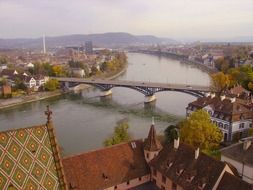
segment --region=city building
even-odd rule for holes
[[[210,116],[213,123],[217,125],[222,132],[224,141],[231,141],[234,139],[239,139],[248,135],[248,129],[252,127],[253,114],[246,101],[242,99],[235,97],[228,97],[224,95],[219,97],[214,94],[212,94],[205,97],[198,98],[196,101],[189,103],[186,109],[186,115],[189,116],[193,112],[199,109],[202,109],[208,112]]]
[[[54,131],[53,124],[51,118],[52,111],[48,108],[45,113],[47,116],[47,123],[43,125],[26,128],[0,132],[0,189],[59,189],[63,190],[67,189],[72,190],[136,190],[180,190],[184,189],[195,190],[252,190],[252,185],[244,181],[236,176],[236,172],[225,162],[219,161],[204,154],[199,149],[183,143],[180,143],[180,139],[175,139],[173,143],[161,145],[157,137],[154,123],[151,125],[148,136],[145,140],[135,140],[88,152],[61,158]]]
[[[92,41],[86,41],[85,44],[85,53],[88,54],[93,54],[93,46]]]
[[[225,162],[227,162],[233,165],[237,170],[241,178],[245,181],[249,183],[253,184],[253,147],[252,143],[253,141],[253,137],[245,139],[243,142],[240,142],[238,143],[222,149],[221,152],[221,160]]]

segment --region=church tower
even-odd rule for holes
[[[156,157],[162,148],[162,146],[160,142],[159,141],[156,136],[156,132],[154,122],[154,118],[152,118],[152,124],[149,131],[148,138],[145,140],[144,145],[144,153],[146,161],[149,162],[155,157]]]

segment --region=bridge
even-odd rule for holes
[[[133,89],[138,91],[145,95],[145,102],[150,102],[155,100],[155,98],[154,94],[158,92],[165,91],[173,91],[180,92],[192,95],[196,97],[201,97],[205,96],[205,94],[210,92],[210,88],[207,86],[192,85],[178,84],[169,84],[163,83],[145,82],[134,81],[112,80],[92,79],[72,78],[54,77],[50,77],[50,79],[55,79],[59,81],[65,87],[71,87],[81,84],[86,84],[94,86],[100,89],[102,92],[101,96],[106,96],[112,94],[111,89],[115,87],[123,87]]]

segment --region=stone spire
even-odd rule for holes
[[[161,150],[162,146],[158,139],[157,139],[155,127],[154,122],[154,118],[152,118],[152,124],[149,131],[148,137],[145,142],[144,150],[151,151],[151,152],[156,151],[157,151]]]

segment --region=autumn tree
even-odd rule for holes
[[[128,123],[125,121],[117,123],[117,125],[114,129],[114,131],[113,135],[104,141],[104,145],[107,146],[109,146],[117,144],[124,142],[129,142],[127,141],[131,140],[131,136],[128,131],[129,127]]]
[[[52,67],[53,75],[56,76],[63,77],[61,76],[66,76],[66,74],[63,67],[64,66],[56,65]]]
[[[211,89],[219,94],[220,94],[224,91],[230,86],[230,82],[229,75],[222,73],[224,72],[219,72],[217,73],[211,74]]]
[[[209,114],[205,111],[201,109],[194,112],[180,124],[180,136],[183,142],[190,144],[197,148],[198,147],[203,151],[207,152],[210,151],[216,150],[218,148],[219,144],[222,140],[223,136],[221,131],[220,130],[216,125],[212,123]]]
[[[60,86],[58,81],[55,79],[49,79],[45,84],[45,86],[44,86],[47,91],[53,91],[59,88],[59,86]]]

